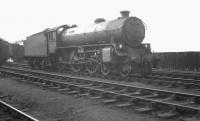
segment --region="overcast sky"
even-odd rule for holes
[[[94,22],[95,18],[103,17],[107,20],[115,19],[120,16],[119,12],[122,10],[127,10],[131,11],[130,16],[136,16],[143,20],[146,24],[147,28],[146,32],[146,36],[144,42],[151,43],[152,49],[154,51],[200,51],[200,43],[199,45],[200,37],[200,0],[1,0],[0,9],[0,36],[10,42],[24,39],[28,36],[32,34],[36,33],[45,29],[64,24],[73,24],[82,25],[89,24]]]

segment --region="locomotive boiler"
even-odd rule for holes
[[[121,17],[110,21],[105,21],[105,19],[97,19],[94,24],[89,25],[85,26],[70,26],[66,25],[58,27],[51,29],[47,29],[41,32],[28,37],[24,45],[25,47],[25,55],[30,64],[34,66],[43,67],[55,67],[61,70],[70,69],[75,72],[85,71],[91,74],[100,73],[104,75],[115,74],[119,74],[123,77],[127,76],[131,73],[139,73],[143,75],[147,75],[151,72],[150,55],[151,55],[150,44],[143,44],[142,42],[145,36],[145,27],[141,19],[134,17],[129,17],[129,11],[121,11]]]
[[[129,12],[127,11],[121,11],[122,17],[117,19],[105,22],[105,21],[100,22],[102,21],[97,22],[94,24],[82,27],[76,27],[68,29],[63,32],[63,37],[62,41],[66,44],[64,46],[68,45],[72,46],[76,45],[83,45],[88,44],[92,45],[97,44],[106,44],[111,43],[111,40],[115,40],[114,41],[119,43],[129,45],[127,46],[135,47],[141,44],[145,36],[145,28],[143,23],[139,18],[135,17],[130,17],[128,16]]]

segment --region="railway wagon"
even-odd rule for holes
[[[142,42],[145,37],[145,27],[141,19],[132,16],[131,18],[129,15],[129,11],[122,11],[121,16],[116,19],[110,21],[106,21],[103,19],[97,19],[94,24],[91,24],[83,27],[64,25],[50,29],[47,29],[43,31],[27,37],[27,39],[24,43],[25,57],[28,61],[31,66],[40,68],[47,67],[54,67],[60,70],[70,69],[75,72],[85,71],[90,74],[101,73],[105,76],[114,73],[120,74],[122,77],[126,77],[131,73],[139,73],[143,75],[151,74],[151,53],[150,44],[146,44],[142,43]]]
[[[10,56],[14,62],[23,62],[24,60],[24,46],[17,43],[14,43],[10,44]]]
[[[174,70],[182,70],[199,71],[200,69],[200,52],[196,52],[192,51],[194,52],[187,51],[189,52],[185,51],[187,52],[158,52],[153,54],[159,56],[160,59],[159,60],[155,65],[155,68],[167,69]]]
[[[6,62],[6,61],[9,57],[10,56],[9,51],[9,43],[3,39],[1,37],[0,39],[0,65]]]

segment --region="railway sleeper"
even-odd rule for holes
[[[117,87],[113,85],[111,86],[104,87],[104,89],[109,90],[115,90],[116,88]]]
[[[115,106],[119,108],[123,108],[130,107],[134,104],[131,102],[122,102],[115,105]]]
[[[53,86],[48,88],[52,89],[59,89],[61,87],[59,86]]]
[[[106,99],[102,99],[101,102],[105,104],[113,104],[117,102],[117,99],[113,98],[110,98]]]
[[[79,96],[82,97],[87,96],[87,98],[90,94],[86,92],[84,93],[80,93]]]
[[[71,89],[67,87],[65,87],[63,88],[57,89],[57,91],[62,92],[70,91]]]
[[[100,95],[90,95],[90,97],[88,98],[95,100],[104,98]]]
[[[136,102],[137,105],[136,106],[135,111],[141,113],[152,113],[155,109],[153,105],[154,105],[154,102],[150,102],[149,104],[149,102],[145,102],[144,100],[144,102],[142,101],[140,102]]]
[[[97,91],[92,89],[91,87],[89,90],[88,88],[89,92],[89,97],[90,99],[94,99],[95,100],[104,98],[104,92]]]
[[[200,121],[200,117],[194,116],[190,116],[192,117],[186,117],[180,118],[180,121]]]
[[[149,94],[141,97],[145,98],[154,98],[159,97],[159,94],[156,92]]]
[[[174,100],[174,99],[176,95],[177,94],[172,94],[167,97],[159,100],[164,101],[169,101]]]
[[[80,88],[78,96],[82,97],[85,96],[89,96],[90,94],[89,90],[83,89],[85,88]]]
[[[159,104],[155,104],[154,106],[155,110],[156,108],[155,115],[160,118],[164,118],[169,119],[167,118],[172,118],[179,115],[179,113],[176,106],[168,105]]]
[[[124,93],[125,94],[133,96],[133,95],[137,96],[136,95],[140,96],[138,95],[144,95],[144,94],[141,89],[137,89],[135,90],[130,90]]]
[[[120,87],[122,88],[119,87],[119,88],[113,91],[116,93],[126,93],[128,90],[128,88],[124,88]]]
[[[53,87],[53,85],[48,83],[45,84],[41,86],[48,88]],[[38,84],[39,84],[39,83],[38,82]]]
[[[179,115],[177,111],[171,110],[170,111],[162,112],[157,112],[156,115],[157,117],[162,118],[168,118],[166,119],[171,118],[172,118]]]
[[[69,90],[71,91],[67,91],[66,94],[72,95],[77,94],[80,92],[76,90]]]

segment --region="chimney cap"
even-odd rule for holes
[[[129,15],[130,11],[124,10],[125,11],[120,11],[122,17],[129,17]]]

